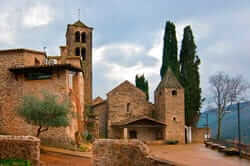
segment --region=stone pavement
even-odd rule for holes
[[[207,148],[202,144],[189,144],[187,145],[149,145],[149,147],[151,151],[151,153],[160,158],[186,165],[195,166],[246,166],[250,166],[250,161],[245,159],[240,159],[239,157],[235,156],[226,156],[222,153],[218,152],[218,151]]]
[[[91,159],[86,158],[82,157],[80,157],[68,155],[58,153],[46,152],[42,152],[40,156],[40,160],[41,166],[92,166],[91,161],[92,163]]]

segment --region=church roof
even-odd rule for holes
[[[180,84],[180,83],[170,67],[168,67],[167,71],[164,76],[160,83],[159,84],[157,88],[157,90],[163,88],[175,88],[179,89],[184,87]]]
[[[81,21],[79,20],[74,23],[72,24],[71,25],[79,27],[89,28],[90,29],[94,29],[90,27],[89,27]]]
[[[165,127],[166,125],[166,124],[162,122],[147,116],[139,116],[141,117],[130,118],[126,120],[120,122],[116,122],[112,123],[112,126],[117,127],[127,127],[131,126],[132,128],[132,126],[137,127]]]
[[[135,86],[135,85],[131,83],[127,80],[123,82],[106,94],[109,95],[117,91],[123,90],[123,87],[130,87],[128,88],[132,89],[142,95],[146,97],[145,93],[140,89]]]

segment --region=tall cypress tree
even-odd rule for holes
[[[178,78],[179,76],[179,63],[177,57],[178,50],[177,45],[177,40],[176,35],[175,24],[169,21],[166,22],[164,38],[163,52],[163,56],[161,69],[160,72],[161,78],[162,80],[168,68],[169,66]]]
[[[200,60],[198,56],[196,54],[196,46],[194,40],[192,31],[190,26],[186,26],[184,29],[184,34],[182,42],[182,47],[180,53],[180,61],[181,69],[180,73],[182,85],[184,86],[185,92],[185,115],[186,125],[190,126],[194,126],[196,123],[198,119],[200,114],[201,100],[201,96],[200,79],[199,70]]]
[[[148,82],[145,78],[144,75],[139,76],[137,75],[136,74],[135,84],[136,82],[136,87],[138,87],[140,89],[146,94],[147,100],[149,99],[149,89]]]

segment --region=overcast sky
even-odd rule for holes
[[[177,36],[179,43],[182,41],[183,29],[186,25],[191,25],[194,35],[197,47],[197,53],[201,59],[202,63],[200,67],[201,79],[201,85],[203,89],[203,95],[206,96],[209,92],[208,77],[218,71],[222,71],[227,72],[233,75],[241,74],[248,80],[250,80],[249,68],[250,56],[250,0],[212,0],[208,1],[194,0],[185,1],[177,0],[107,0],[108,1],[97,0],[1,0],[0,11],[0,49],[15,48],[26,48],[42,50],[45,45],[50,56],[59,55],[59,45],[65,45],[65,40],[66,26],[78,20],[78,9],[81,8],[81,20],[89,26],[94,28],[93,39],[93,76],[94,97],[99,96],[106,98],[106,93],[123,81],[128,80],[134,83],[135,75],[144,73],[149,82],[150,88],[151,101],[153,101],[153,92],[160,80],[160,72],[162,53],[163,29],[167,20],[171,20],[176,24]]]

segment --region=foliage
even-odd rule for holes
[[[146,95],[147,100],[149,100],[149,89],[148,82],[145,78],[144,75],[139,76],[137,75],[136,74],[135,84],[136,82],[136,87],[142,90]]]
[[[177,41],[176,34],[175,25],[173,22],[167,21],[165,28],[164,41],[163,50],[163,54],[162,61],[163,61],[160,72],[161,78],[162,80],[168,68],[169,67],[170,67],[178,79],[179,77],[179,64],[177,56],[178,50],[177,45]]]
[[[14,165],[19,166],[31,166],[30,162],[26,160],[14,159],[9,159],[5,160],[0,160],[0,166],[16,166]]]
[[[93,138],[92,134],[87,131],[86,131],[83,136],[86,141],[90,142],[94,139]]]
[[[193,34],[190,26],[186,26],[184,29],[184,34],[182,42],[182,45],[180,53],[180,67],[181,69],[180,74],[180,78],[181,82],[184,87],[185,91],[185,117],[186,125],[191,126],[195,126],[199,118],[202,101],[201,97],[200,78],[199,69],[200,61],[199,57],[196,54],[196,46],[194,40]]]
[[[229,106],[231,106],[236,103],[241,101],[244,100],[245,92],[249,89],[249,85],[247,81],[241,76],[238,76],[232,77],[227,74],[222,72],[218,72],[210,77],[209,80],[209,84],[210,82],[212,96],[213,102],[217,107],[217,120],[218,124],[217,131],[217,139],[220,139],[221,133],[221,123],[224,116],[227,111]]]
[[[179,143],[179,141],[177,140],[167,140],[166,139],[165,144],[171,145],[175,145]]]
[[[32,125],[35,125],[39,127],[37,131],[37,137],[39,137],[40,133],[43,132],[47,131],[49,127],[65,127],[69,125],[70,121],[70,116],[69,118],[70,110],[70,104],[68,100],[66,98],[60,105],[57,101],[57,96],[50,94],[47,92],[43,92],[43,98],[41,99],[35,96],[25,96],[23,97],[23,101],[19,107],[17,108],[17,112],[24,118],[26,122]]]

